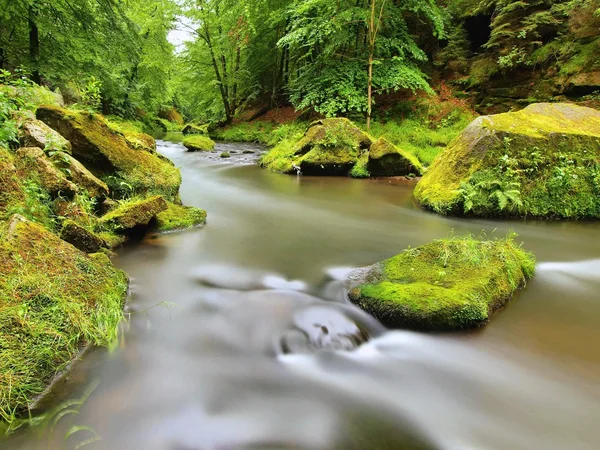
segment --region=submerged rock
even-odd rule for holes
[[[41,106],[37,111],[37,117],[56,130],[71,142],[73,156],[95,175],[106,183],[114,195],[125,196],[133,190],[141,194],[158,193],[171,200],[177,195],[181,180],[180,172],[170,164],[152,153],[132,148],[123,135],[112,130],[101,116],[50,106]]]
[[[136,228],[147,226],[153,218],[154,218],[160,213],[168,209],[168,204],[164,198],[160,196],[155,196],[147,199],[133,201],[122,204],[101,218],[100,223],[115,227],[115,231],[125,233]]]
[[[76,356],[84,345],[107,345],[115,339],[122,313],[122,308],[127,292],[127,279],[124,273],[114,267],[104,254],[87,255],[61,239],[40,225],[27,220],[23,216],[14,215],[8,223],[0,224],[0,234],[4,237],[0,242],[0,318],[0,371],[2,375],[0,383],[0,409],[17,415],[27,411],[29,401],[42,393],[48,382]]]
[[[81,188],[85,189],[90,196],[94,198],[106,198],[109,194],[109,190],[107,185],[95,176],[78,161],[70,155],[63,152],[57,152],[50,158],[53,164],[58,168],[63,171],[67,178]]]
[[[306,175],[327,175],[350,176],[361,178],[372,176],[398,176],[421,173],[421,166],[416,158],[383,139],[374,142],[372,138],[347,119],[337,118],[320,120],[312,124],[300,141],[296,142],[283,141],[260,159],[260,166],[273,171],[294,174],[299,171]]]
[[[415,189],[415,199],[421,205],[443,214],[483,216],[523,216],[569,218],[600,218],[600,111],[570,104],[539,103],[531,105],[521,111],[477,118],[437,158]]]
[[[27,172],[36,174],[42,187],[53,197],[63,196],[70,197],[74,196],[79,190],[77,186],[67,179],[65,175],[55,167],[46,155],[43,150],[37,147],[27,147],[18,149],[16,153],[17,157],[17,165]]]
[[[487,323],[493,312],[506,304],[518,288],[522,287],[534,275],[535,263],[533,255],[523,250],[514,241],[514,236],[491,241],[482,241],[466,236],[435,241],[423,246],[407,250],[396,256],[369,267],[356,270],[349,275],[347,282],[350,300],[377,318],[386,326],[424,330],[452,330],[478,327]]]

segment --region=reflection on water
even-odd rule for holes
[[[77,367],[60,391],[76,398],[96,379],[99,384],[78,414],[60,418],[51,438],[43,441],[42,448],[72,448],[94,435],[86,429],[64,439],[72,425],[85,425],[103,439],[85,448],[110,449],[237,449],[241,448],[350,449],[600,449],[599,339],[600,244],[598,223],[508,222],[448,219],[420,210],[411,201],[413,185],[399,182],[283,176],[262,171],[255,166],[224,163],[204,154],[186,153],[181,145],[161,142],[158,149],[183,169],[182,201],[209,210],[209,222],[204,229],[150,238],[138,246],[122,251],[115,262],[132,276],[133,297],[128,309],[133,312],[119,350],[93,352]],[[541,262],[536,278],[484,329],[468,333],[429,335],[403,331],[388,331],[345,300],[342,281],[349,268],[368,264],[450,233],[503,234],[513,228]],[[7,444],[6,448],[35,448],[34,436],[26,435]]]

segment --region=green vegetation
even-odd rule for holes
[[[170,203],[165,211],[159,213],[156,217],[156,227],[157,231],[162,232],[181,230],[205,224],[207,215],[206,211],[198,208],[178,205]]]
[[[437,159],[415,189],[415,198],[422,205],[444,214],[484,216],[525,216],[561,218],[600,218],[600,167],[598,163],[600,152],[600,111],[568,104],[537,104],[515,113],[508,113],[476,119]]]
[[[84,344],[107,346],[115,340],[119,323],[122,318],[122,308],[127,288],[127,279],[124,273],[114,268],[106,256],[101,254],[87,256],[42,227],[15,215],[11,221],[2,225],[0,232],[0,275],[3,281],[0,285],[0,419],[9,422],[26,411],[33,398],[42,393],[48,382],[76,356]]]
[[[352,301],[388,326],[428,330],[448,330],[478,327],[486,323],[494,311],[503,306],[518,288],[522,287],[534,275],[535,261],[531,254],[523,250],[514,242],[515,234],[509,234],[505,239],[481,240],[468,236],[438,240],[423,246],[406,250],[401,254],[377,264],[361,274],[358,281],[354,280],[349,295]]]
[[[187,135],[183,141],[183,145],[190,151],[199,151],[201,152],[214,150],[215,146],[215,142],[207,136],[199,135]]]

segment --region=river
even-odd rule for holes
[[[163,450],[296,449],[599,449],[600,441],[600,222],[492,221],[445,218],[419,209],[412,203],[412,182],[284,176],[262,170],[252,163],[254,155],[241,153],[253,146],[218,144],[217,149],[237,151],[230,160],[188,152],[177,142],[158,141],[158,150],[181,167],[183,177],[182,202],[208,210],[208,224],[202,229],[152,237],[120,251],[114,263],[132,276],[132,296],[127,307],[130,318],[116,349],[91,351],[74,369],[58,390],[79,399],[87,389],[91,394],[72,414],[57,415],[40,440],[27,434],[5,444],[5,448],[71,448],[96,440],[83,448]],[[387,330],[346,301],[341,281],[349,268],[369,264],[434,239],[467,232],[501,236],[511,229],[517,232],[525,248],[534,252],[540,264],[535,278],[483,329],[465,333],[431,334]]]

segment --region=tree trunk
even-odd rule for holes
[[[38,84],[42,83],[39,71],[39,56],[40,52],[39,31],[36,20],[36,14],[35,7],[31,5],[28,11],[29,39],[29,52],[30,62],[32,69],[32,81]]]
[[[369,28],[368,32],[369,38],[369,49],[368,72],[367,103],[368,101],[367,110],[367,119],[366,123],[367,131],[370,130],[372,111],[372,92],[373,70],[374,54],[376,33],[375,22],[375,0],[370,0],[371,6],[371,10],[369,22]]]

